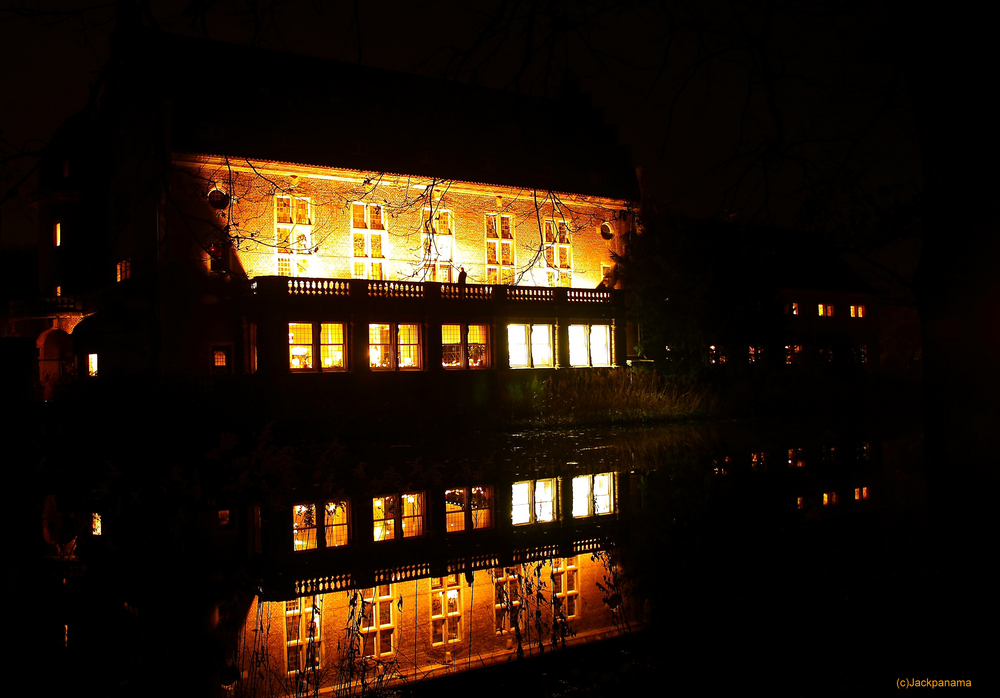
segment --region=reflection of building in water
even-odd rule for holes
[[[627,475],[611,472],[569,473],[559,476],[467,486],[411,488],[398,492],[342,492],[333,498],[304,499],[290,506],[286,516],[275,513],[262,517],[261,544],[271,563],[247,616],[238,645],[241,690],[247,695],[296,692],[311,687],[336,687],[353,690],[382,681],[417,680],[441,672],[473,668],[613,634],[631,622],[614,580],[620,579],[607,551],[618,531],[618,517],[629,505],[618,497],[619,477],[627,491]]]
[[[291,691],[304,684],[353,689],[383,681],[418,680],[442,672],[472,668],[542,651],[564,646],[606,635],[615,630],[615,620],[598,586],[605,578],[604,558],[587,552],[565,557],[544,557],[519,563],[464,572],[377,583],[370,588],[338,590],[275,601],[256,601],[249,613],[241,647],[245,694]],[[385,571],[386,579],[405,574],[405,570]]]

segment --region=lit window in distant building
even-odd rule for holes
[[[61,293],[61,286],[58,285],[54,287],[54,295],[59,298],[62,294]]]
[[[317,531],[316,508],[314,504],[307,503],[295,505],[293,509],[293,547],[295,551],[311,550],[317,548]]]
[[[751,465],[753,470],[761,470],[765,469],[766,465],[766,456],[765,452],[756,452],[751,454]]]
[[[576,616],[578,611],[579,580],[577,567],[578,559],[576,555],[568,558],[553,558],[551,577],[554,599],[553,609],[557,618],[561,615],[568,619]]]
[[[370,368],[378,370],[391,370],[393,366],[391,324],[369,324],[369,350]]]
[[[356,202],[352,204],[353,270],[354,278],[362,279],[381,280],[385,278],[384,262],[385,236],[384,212],[381,205]]]
[[[217,527],[221,529],[229,528],[232,521],[230,509],[217,509]]]
[[[830,505],[834,505],[838,503],[837,492],[830,492],[828,493],[823,493],[823,505],[826,506]]]
[[[54,246],[57,247],[61,246],[61,221],[55,221],[53,225],[53,230]]]
[[[851,318],[861,318],[865,317],[865,305],[850,305]]]
[[[860,487],[855,489],[855,500],[867,500],[869,497],[868,487]]]
[[[827,304],[818,304],[818,315],[821,317],[834,317],[834,306]]]
[[[799,315],[799,304],[796,302],[792,302],[791,305],[791,314],[796,316]]]
[[[309,672],[317,670],[321,667],[322,631],[322,594],[293,599],[285,602],[285,613],[286,673]]]
[[[398,498],[394,495],[389,496],[373,498],[373,538],[375,542],[395,539],[396,519],[398,508]]]
[[[402,523],[403,537],[418,537],[423,535],[423,495],[419,493],[402,494]]]
[[[762,351],[762,347],[753,346],[749,346],[749,363],[752,364],[756,363],[757,361],[761,359]]]
[[[461,626],[462,612],[460,579],[458,574],[454,574],[441,578],[431,578],[430,583],[431,634],[432,645],[437,645],[454,642],[461,640]]]
[[[487,284],[494,284],[513,285],[515,280],[515,263],[513,230],[511,216],[507,215],[487,214],[485,218]]]
[[[802,448],[793,448],[788,450],[788,461],[789,467],[804,467],[805,463],[802,453]]]
[[[361,654],[365,657],[379,657],[391,654],[394,648],[394,632],[395,628],[393,607],[395,602],[390,584],[382,584],[372,589],[368,589],[361,593],[363,598],[361,627],[364,634]]]
[[[726,357],[724,352],[721,348],[714,345],[709,346],[709,363],[713,365],[726,363]]]
[[[93,377],[97,377],[98,373],[98,353],[89,353],[87,359],[87,364],[88,376]]]
[[[100,512],[92,512],[91,517],[91,534],[94,536],[102,536],[102,518]]]
[[[214,367],[219,368],[226,368],[228,361],[227,355],[225,351],[221,349],[214,349],[213,352],[213,363]]]
[[[786,365],[792,365],[798,364],[801,362],[802,352],[802,345],[796,345],[785,345],[786,355]]]
[[[420,326],[416,324],[391,325],[387,324],[369,324],[369,365],[374,370],[392,370],[396,368],[414,370],[422,368],[420,336]]]
[[[801,497],[797,497],[796,504],[797,502],[797,509],[801,510],[802,509],[804,508],[804,498],[800,496]]]
[[[130,259],[126,259],[119,262],[116,266],[116,278],[117,282],[121,282],[130,279]]]
[[[326,547],[339,547],[349,544],[349,519],[348,502],[344,500],[326,501],[324,508],[325,543]]]

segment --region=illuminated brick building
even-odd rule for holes
[[[625,364],[625,304],[615,288],[614,260],[635,223],[628,201],[636,199],[635,176],[612,131],[580,94],[548,101],[288,54],[142,32],[118,35],[106,90],[67,126],[45,164],[39,192],[41,295],[49,312],[37,328],[22,315],[18,332],[36,337],[44,353],[74,354],[76,363],[48,380],[47,393],[58,383],[78,379],[340,372],[348,374],[595,367]],[[42,336],[54,326],[61,342]]]

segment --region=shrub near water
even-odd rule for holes
[[[556,374],[532,385],[529,391],[531,398],[524,406],[524,417],[537,424],[560,424],[602,422],[627,422],[650,421],[686,418],[711,412],[714,401],[709,390],[693,381],[678,379],[664,379],[654,372],[640,372],[622,368],[605,371],[574,371]]]

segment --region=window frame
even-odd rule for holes
[[[442,367],[446,370],[481,370],[488,369],[492,365],[490,353],[490,325],[486,323],[442,323],[441,328],[442,358]],[[457,347],[459,354],[459,364],[445,364],[445,346],[452,347]],[[457,342],[445,342],[446,334],[445,328],[457,327],[459,332],[459,338]],[[481,328],[483,342],[469,342],[470,329],[475,328]],[[477,365],[472,365],[472,354],[470,347],[481,347],[481,363]]]
[[[516,279],[516,237],[513,217],[509,214],[494,212],[484,214],[485,251],[487,283],[495,285],[515,285]],[[504,249],[509,250],[509,261],[505,261]],[[490,254],[491,241],[493,241],[493,255]]]
[[[580,368],[589,367],[604,368],[613,366],[613,355],[612,326],[608,324],[572,324],[568,326],[569,352],[569,362],[571,367]],[[607,363],[594,363],[594,328],[605,328],[605,346],[607,358]],[[583,349],[586,355],[583,362],[579,361],[580,357],[580,348],[578,344],[575,345],[574,328],[582,328],[583,338]]]
[[[572,232],[569,221],[559,218],[549,218],[543,221],[543,256],[546,273],[546,279],[548,287],[572,287]]]
[[[368,366],[371,371],[376,372],[405,371],[424,371],[425,361],[424,350],[425,334],[423,325],[418,322],[373,322],[368,324]],[[388,342],[372,343],[373,333],[376,328],[388,328]],[[374,364],[372,351],[373,347],[379,347],[380,356],[383,352],[388,351],[388,358],[380,360],[378,365]],[[416,363],[412,365],[401,365],[404,358],[416,358]],[[413,339],[411,332],[415,332],[416,341],[403,343],[402,339]],[[415,351],[404,352],[404,347],[416,347]],[[401,329],[405,327],[410,328],[405,334]]]
[[[423,228],[421,236],[421,245],[424,274],[424,280],[434,282],[449,283],[453,282],[454,258],[454,252],[456,237],[454,227],[455,219],[451,209],[424,207],[423,212]],[[448,246],[447,255],[443,254],[438,242],[441,238],[448,240]],[[444,228],[440,228],[438,223],[443,215],[447,222]]]
[[[284,601],[285,649],[286,674],[311,673],[321,670],[322,664],[322,618],[323,594],[315,594]],[[294,622],[295,638],[291,637],[290,631]],[[292,650],[295,650],[296,660],[293,667]],[[307,609],[308,599],[312,599],[311,606]],[[308,625],[309,631],[307,637],[305,630]],[[289,607],[294,601],[295,607]],[[314,658],[310,662],[310,654]]]
[[[314,212],[312,203],[309,197],[302,197],[286,193],[276,193],[274,197],[274,248],[276,252],[276,275],[296,278],[309,276],[309,262],[308,255],[312,255],[314,251],[313,224]],[[282,220],[280,201],[289,201],[288,220]],[[305,222],[299,222],[299,202],[305,203]]]
[[[494,502],[492,485],[452,488],[447,489],[444,494],[445,506],[445,533],[460,533],[469,531],[489,529],[493,527],[493,514]],[[478,507],[477,504],[486,504]]]
[[[433,577],[429,579],[430,638],[432,647],[446,646],[462,641],[462,622],[463,612],[461,588],[461,579],[457,572],[444,577]],[[440,601],[439,611],[435,612],[435,599]],[[435,639],[437,627],[440,627],[440,640]],[[449,602],[451,598],[455,599],[454,611],[450,606]]]
[[[373,541],[377,543],[385,541],[424,537],[426,533],[426,493],[421,491],[380,495],[372,498],[372,525]],[[378,516],[380,507],[382,511],[382,517]],[[379,524],[382,524],[380,535]]]
[[[613,515],[616,511],[616,502],[615,473],[610,472],[587,474],[574,476],[571,481],[572,493],[572,509],[571,514],[574,519]],[[607,491],[599,495],[596,491],[597,478],[607,478]],[[582,502],[578,500],[578,490],[586,483],[586,494],[581,494],[583,498]],[[598,497],[607,498],[606,507],[598,507]],[[607,508],[600,512],[601,508]],[[577,507],[582,504],[582,508]]]
[[[362,612],[361,631],[364,637],[362,645],[362,657],[381,657],[392,654],[396,649],[396,644],[394,600],[391,583],[385,583],[359,591],[362,598]],[[383,624],[380,612],[384,605],[388,612],[390,620]],[[389,639],[389,648],[384,648],[384,639],[387,632]],[[370,615],[364,614],[365,606],[371,609]],[[369,642],[372,651],[368,652]]]
[[[353,201],[350,210],[352,262],[351,272],[354,279],[386,280],[386,255],[387,231],[385,217],[385,209],[382,204]],[[358,255],[357,236],[363,236],[364,246],[364,255]],[[357,215],[358,207],[363,207],[363,227],[358,227],[359,219]],[[373,210],[378,210],[378,223],[373,223]],[[378,240],[377,246],[373,240]]]
[[[511,523],[514,527],[534,524],[551,523],[559,520],[560,516],[559,507],[559,480],[555,477],[518,481],[511,484]],[[518,501],[515,488],[520,485],[528,485],[528,501]],[[529,514],[526,520],[515,520],[516,507],[527,507]],[[539,498],[539,487],[546,484],[550,485],[552,496],[548,499]],[[548,518],[544,518],[541,514],[546,505],[548,509]]]
[[[553,558],[552,563],[552,568],[550,572],[550,580],[552,584],[552,598],[558,602],[553,605],[553,612],[556,618],[560,617],[560,609],[562,618],[569,619],[578,617],[580,609],[580,572],[578,556],[572,556],[565,558]]]
[[[289,339],[288,370],[293,373],[344,372],[348,370],[349,345],[348,341],[349,322],[302,321],[287,323]],[[292,364],[294,350],[298,347],[308,347],[309,366],[295,368]],[[341,365],[323,366],[325,352],[327,347],[340,347]],[[292,325],[310,329],[308,343],[294,342],[295,336]],[[327,328],[333,328],[339,326],[341,344],[324,342]]]
[[[555,368],[555,328],[553,324],[543,323],[534,324],[513,322],[507,325],[507,341],[508,367],[512,369],[535,368]],[[510,338],[514,328],[524,328],[523,333],[525,340],[525,363],[515,363],[512,359]],[[547,363],[538,363],[536,347],[543,346],[541,342],[535,342],[536,331],[544,329],[548,335],[548,350],[546,359]]]

